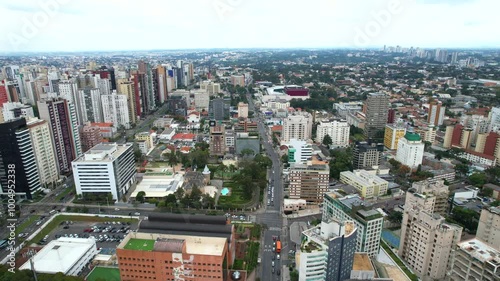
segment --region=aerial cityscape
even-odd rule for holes
[[[492,11],[499,5],[489,0],[465,1],[376,0],[355,12],[361,1],[322,1],[306,5],[225,0],[186,3],[154,2],[143,6],[130,2],[50,0],[30,3],[0,5],[6,30],[0,48],[0,197],[3,203],[0,212],[0,280],[141,281],[145,280],[326,281],[500,280],[500,43],[494,35],[500,23]],[[428,22],[414,24],[419,11],[427,14]],[[482,14],[474,13],[483,5],[493,5]]]

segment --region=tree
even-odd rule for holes
[[[168,154],[167,161],[171,166],[174,170],[174,174],[175,172],[175,167],[178,163],[179,160],[175,152],[176,151],[172,151]]]
[[[477,173],[477,172],[473,174],[468,178],[471,184],[477,187],[482,187],[486,182],[487,184],[487,178],[485,173]]]
[[[177,199],[176,195],[172,193],[172,194],[167,195],[165,198],[165,203],[166,205],[170,203],[175,203],[173,204],[177,203]]]
[[[327,147],[329,147],[333,142],[332,143],[332,139],[328,134],[326,135],[325,135],[322,142],[324,146],[325,145]]]
[[[174,192],[175,198],[176,196],[177,201],[179,201],[183,198],[184,198],[185,193],[184,189],[180,187],[181,188],[179,188]]]
[[[462,176],[465,176],[469,171],[469,166],[465,164],[461,163],[456,165],[455,164],[454,170],[455,168],[456,173]]]
[[[255,153],[252,149],[246,148],[242,150],[241,153],[241,154],[243,157],[248,156],[253,156]]]
[[[143,203],[144,203],[145,199],[145,197],[146,193],[143,191],[141,191],[137,193],[136,197],[136,201]]]
[[[390,213],[388,217],[389,220],[394,223],[401,223],[403,218],[403,213],[398,211],[394,211]]]
[[[484,196],[491,197],[493,194],[493,189],[485,187],[483,187],[480,193],[482,193],[480,194]]]

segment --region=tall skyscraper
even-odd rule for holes
[[[476,234],[476,238],[481,240],[493,246],[498,251],[500,251],[500,207],[490,207],[482,209]]]
[[[289,193],[290,199],[303,199],[312,204],[320,204],[323,200],[324,193],[328,192],[329,176],[329,167],[327,163],[322,161],[312,160],[314,161],[309,161],[305,164],[297,163],[292,164],[288,177],[290,182],[289,185]]]
[[[0,184],[3,194],[7,194],[13,185],[16,196],[24,197],[28,199],[33,199],[32,195],[41,189],[38,170],[28,127],[24,118],[20,118],[12,121],[0,124]],[[15,176],[13,180],[12,175]]]
[[[381,143],[361,142],[357,142],[353,149],[353,169],[362,169],[371,168],[374,166],[379,166],[381,162],[382,158],[382,154],[385,146]]]
[[[150,64],[145,62],[141,60],[138,64],[138,68],[141,90],[141,98],[144,112],[150,112],[156,108],[156,89],[153,83],[153,72]]]
[[[324,220],[317,226],[302,232],[302,243],[299,254],[299,281],[317,280],[340,281],[349,279],[353,268],[354,256],[356,246],[357,230],[355,223],[351,221],[341,221],[333,219]]]
[[[295,113],[283,119],[283,130],[282,141],[286,143],[290,141],[290,139],[307,140],[311,139],[312,135],[312,126],[313,120],[312,115],[307,112],[302,112],[298,113]]]
[[[416,168],[423,163],[422,162],[424,153],[425,144],[422,141],[420,135],[412,132],[407,132],[404,137],[400,139],[398,143],[398,147],[396,156],[396,160],[409,167],[412,169]]]
[[[367,98],[364,103],[364,112],[366,115],[366,122],[364,131],[366,138],[375,138],[378,132],[384,130],[384,128],[388,119],[389,101],[389,96],[385,94],[381,93],[371,93],[367,95]]]
[[[59,97],[66,99],[74,105],[77,118],[77,125],[81,126],[87,122],[87,111],[86,113],[87,108],[85,104],[84,95],[79,89],[78,84],[74,81],[62,81],[59,85]],[[82,88],[93,89],[91,86],[80,87]],[[89,76],[88,84],[92,84]],[[86,78],[81,80],[84,80],[88,77],[84,77]],[[83,84],[88,85],[84,82]]]
[[[135,94],[134,87],[134,83],[130,81],[124,80],[120,80],[117,85],[118,89],[117,90],[119,94],[123,94],[127,96],[128,107],[129,113],[130,122],[134,125],[137,121],[136,99]]]
[[[434,101],[429,104],[428,121],[427,119],[428,123],[435,126],[439,126],[443,124],[445,113],[445,109],[447,109],[443,106],[441,101]]]
[[[82,154],[80,139],[78,129],[76,113],[74,105],[65,99],[60,98],[56,99],[43,100],[38,102],[38,107],[41,119],[46,120],[51,128],[53,141],[55,148],[56,156],[60,173],[66,173],[71,171],[71,162]]]
[[[48,184],[46,185],[53,184],[59,179],[58,167],[55,155],[54,146],[51,135],[51,130],[47,121],[36,118],[32,118],[27,120],[27,126],[29,130],[35,158],[38,170],[39,177],[41,185]]]
[[[209,149],[210,151],[210,155],[215,156],[223,156],[225,153],[226,148],[225,145],[225,129],[223,126],[219,125],[217,126],[210,127],[210,145]]]

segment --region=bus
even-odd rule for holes
[[[276,243],[276,253],[280,253],[281,251],[281,242],[279,239]]]

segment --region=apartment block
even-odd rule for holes
[[[388,149],[392,150],[396,150],[398,146],[398,143],[401,138],[403,138],[406,133],[406,128],[400,124],[389,124],[385,126],[384,141],[384,146]]]
[[[136,170],[132,143],[120,145],[115,143],[102,143],[97,145],[72,162],[73,172],[77,194],[85,196],[85,193],[111,193],[114,200],[119,200],[124,196],[135,181]]]
[[[361,197],[366,198],[371,198],[386,195],[388,187],[388,182],[385,180],[377,176],[372,174],[365,170],[354,170],[353,172],[349,171],[345,171],[340,173],[340,181],[343,183],[348,184],[356,188],[360,192]]]
[[[248,118],[248,104],[241,102],[239,102],[237,107],[238,111],[238,118]]]
[[[427,120],[429,124],[431,124],[435,126],[439,126],[443,124],[445,113],[446,107],[442,106],[442,102],[438,101],[434,101],[429,104],[428,120]]]
[[[117,90],[118,94],[123,94],[127,96],[128,108],[130,121],[133,125],[137,122],[137,99],[135,94],[135,90],[134,83],[130,81],[126,80],[121,80],[123,81],[118,81]]]
[[[457,244],[454,254],[451,261],[451,269],[446,280],[454,281],[471,280],[494,281],[500,280],[500,252],[496,249],[478,239],[470,239],[472,240],[463,241]]]
[[[294,164],[290,167],[289,178],[289,199],[303,199],[310,203],[318,204],[322,202],[324,193],[328,192],[329,178],[329,167],[327,163],[313,159],[312,161],[308,161],[307,164]]]
[[[403,138],[399,140],[397,153],[395,159],[400,162],[400,163],[413,169],[417,168],[418,166],[422,164],[423,157],[425,146],[421,139],[420,135],[412,132],[407,132]]]
[[[154,146],[154,137],[148,132],[140,132],[135,135],[135,138],[142,153],[146,155]]]
[[[383,130],[386,124],[388,119],[389,103],[389,96],[385,94],[381,93],[369,93],[365,101],[363,110],[366,115],[366,122],[364,131],[366,138],[374,138],[377,134],[378,131]]]
[[[380,241],[383,225],[383,216],[377,211],[372,208],[370,203],[365,201],[358,195],[353,195],[343,196],[337,193],[333,192],[324,194],[323,209],[323,214],[322,219],[327,220],[331,218],[335,218],[341,221],[354,221],[357,229],[357,234],[355,250],[357,252],[365,252],[372,258],[376,257],[378,254],[380,246]]]
[[[50,128],[47,121],[36,118],[31,118],[27,120],[27,125],[30,135],[39,176],[40,184],[53,184],[59,180],[59,175],[58,168],[55,156],[54,147],[52,140]]]
[[[298,254],[299,258],[299,281],[317,280],[340,281],[349,279],[353,265],[357,233],[356,224],[351,221],[342,221],[330,219],[321,222],[321,224],[317,226],[302,232],[302,243]]]
[[[452,224],[446,222],[444,217],[434,212],[435,198],[434,194],[418,193],[415,188],[410,188],[407,193],[404,210],[402,224],[400,245],[398,253],[415,272],[421,278],[425,280],[431,280],[436,279],[443,280],[449,266],[448,262],[454,245],[460,241],[462,231],[462,227]]]
[[[312,133],[312,117],[309,113],[305,112],[301,112],[299,113],[295,113],[289,116],[283,120],[283,130],[282,141],[286,143],[290,141],[290,139],[307,140],[311,139]]]
[[[80,132],[80,136],[82,147],[82,151],[85,152],[89,150],[89,149],[102,142],[103,142],[103,139],[100,128],[96,126],[86,125],[84,126],[83,126]]]
[[[288,162],[291,163],[303,163],[301,164],[307,163],[307,161],[311,160],[312,156],[313,149],[311,144],[305,141],[300,141],[295,139],[291,139],[288,145]]]
[[[316,133],[317,135],[316,142],[321,143],[326,135],[330,136],[332,142],[331,147],[345,147],[349,146],[349,137],[350,127],[348,123],[344,120],[323,120],[318,124]]]
[[[226,151],[225,140],[225,128],[222,126],[212,126],[214,127],[210,127],[210,143],[209,145],[210,155],[215,156],[222,156],[224,155]]]
[[[54,150],[56,154],[56,160],[58,164],[59,173],[67,173],[71,171],[71,161],[82,155],[82,151],[75,107],[72,103],[67,100],[59,98],[60,99],[55,99],[43,100],[38,102],[38,107],[41,119],[46,120],[49,124],[54,145]]]
[[[195,108],[198,112],[207,111],[208,113],[210,101],[209,93],[205,90],[197,90],[199,91],[194,91],[194,102]]]
[[[431,181],[433,180],[423,180],[425,181],[414,182],[412,185],[412,192],[408,192],[406,195],[406,200],[409,206],[426,206],[425,210],[430,212],[439,214],[442,216],[446,216],[448,213],[448,209],[449,187],[445,185],[443,180]],[[425,194],[425,197],[420,196],[420,194]]]
[[[34,116],[34,112],[32,107],[19,102],[7,102],[3,104],[2,109],[3,118],[4,122],[6,122],[19,118],[23,117],[24,118],[33,118]]]
[[[123,94],[119,94],[114,90],[113,93],[108,95],[101,95],[102,103],[102,110],[105,123],[111,123],[118,127],[122,126],[126,129],[130,129],[132,124],[131,119],[129,115],[127,96]]]
[[[353,169],[360,169],[371,168],[374,166],[380,166],[382,158],[382,154],[384,150],[384,144],[380,143],[364,142],[357,142],[353,149]]]
[[[487,208],[482,208],[480,217],[476,234],[476,238],[481,240],[490,245],[498,251],[500,251],[500,207],[491,207]],[[500,271],[497,272],[500,274]]]

